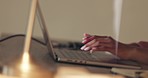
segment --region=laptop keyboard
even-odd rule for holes
[[[81,59],[86,60],[95,60],[96,59],[93,55],[88,52],[80,51],[76,50],[62,49],[56,49],[54,50],[59,57],[68,58],[72,59],[76,59],[83,60]]]
[[[92,53],[86,52],[80,50],[76,50],[64,49],[56,49],[54,50],[59,57],[64,58],[77,59],[82,60],[97,61],[110,61],[108,60],[116,59],[116,57],[110,54],[108,54],[104,52],[96,52]]]

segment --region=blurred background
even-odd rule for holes
[[[77,41],[81,41],[83,36],[83,33],[88,33],[98,35],[105,35],[115,37],[113,23],[113,0],[39,0],[45,19],[48,28],[49,34],[50,37],[60,39]],[[148,8],[147,10],[148,4],[148,0],[123,0],[122,15],[120,31],[119,38],[120,41],[128,43],[129,42],[137,42],[141,40],[147,40],[148,42],[148,35],[147,37],[148,29]],[[28,21],[29,14],[31,2],[33,0],[0,0],[0,33],[17,34],[25,34]],[[41,31],[38,23],[36,19],[34,33],[35,36],[41,36]]]

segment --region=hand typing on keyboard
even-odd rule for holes
[[[116,55],[122,59],[128,60],[132,60],[142,63],[148,64],[148,56],[147,58],[148,54],[148,50],[145,45],[148,45],[148,42],[145,42],[144,45],[139,42],[140,43],[134,43],[128,44],[122,43],[117,41],[111,37],[107,36],[99,36],[87,34],[85,32],[82,42],[85,45],[81,47],[81,50],[93,52],[98,51],[107,51],[115,55]]]

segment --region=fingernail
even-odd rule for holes
[[[83,50],[87,51],[90,50],[90,47],[87,47]]]
[[[87,47],[85,45],[81,47],[81,50],[83,50]]]
[[[82,43],[85,43],[86,41],[87,40],[83,40]]]

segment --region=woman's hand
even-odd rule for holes
[[[124,59],[129,59],[129,57],[130,57],[133,52],[134,54],[134,49],[128,44],[124,44],[113,39],[112,37],[108,36],[102,36],[90,35],[85,33],[84,35],[84,39],[83,37],[82,43],[85,44],[85,45],[81,47],[81,50],[93,52],[98,51],[103,51],[101,52],[106,51],[110,52],[115,55],[116,55],[121,58]]]

